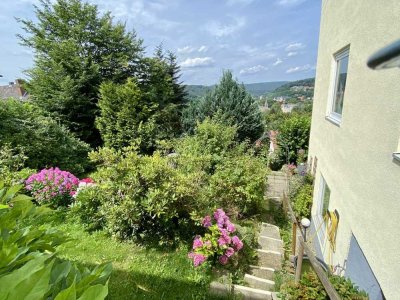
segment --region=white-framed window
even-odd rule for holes
[[[326,232],[326,224],[324,218],[329,207],[330,197],[331,192],[329,187],[322,174],[321,174],[319,190],[317,201],[316,212],[315,218],[317,219],[316,225],[318,229],[319,227],[318,234],[321,244],[323,244],[325,238]]]
[[[332,91],[330,99],[328,103],[328,119],[338,124],[341,123],[343,107],[346,85],[348,69],[349,59],[349,51],[350,49],[348,45],[347,47],[334,54],[333,72],[332,76],[333,78],[332,87]]]

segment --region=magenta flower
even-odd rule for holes
[[[235,252],[233,248],[229,247],[228,247],[225,252],[225,254],[228,258],[232,256]]]
[[[206,228],[210,227],[211,225],[212,227],[211,217],[207,215],[207,217],[206,215],[202,222],[202,225]]]
[[[195,267],[196,267],[200,265],[206,260],[206,256],[192,252],[191,251],[188,255],[189,258],[193,260],[193,263]]]
[[[228,256],[224,255],[223,255],[219,258],[219,262],[223,265],[226,265],[227,264],[229,259],[228,260]]]
[[[215,220],[219,221],[217,220],[219,219],[223,219],[224,215],[225,217],[225,213],[222,209],[218,209],[214,212],[214,216]]]
[[[227,242],[225,238],[221,237],[218,239],[218,244],[219,246],[223,246],[227,244]]]
[[[243,247],[243,242],[238,238],[240,237],[234,236],[232,238],[232,242],[234,246],[234,249],[237,251],[241,250]]]
[[[199,248],[203,246],[203,243],[200,238],[196,238],[193,242],[193,249],[195,249]]]
[[[231,233],[235,232],[236,229],[235,228],[234,224],[229,221],[227,221],[225,225],[226,225],[226,227],[227,231]]]

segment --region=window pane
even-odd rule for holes
[[[322,207],[322,215],[324,216],[329,207],[330,194],[330,190],[325,181],[324,184],[324,192],[322,202],[323,200]]]
[[[350,57],[346,56],[338,60],[338,68],[336,81],[335,92],[334,104],[333,111],[338,114],[342,115],[343,103],[347,76],[348,62],[349,58]]]

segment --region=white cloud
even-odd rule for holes
[[[292,43],[288,45],[285,49],[287,51],[294,52],[292,51],[297,50],[305,48],[305,45],[301,43],[297,42],[296,43]]]
[[[178,48],[177,51],[178,53],[187,54],[191,53],[197,50],[196,49],[196,48],[189,46],[184,46],[186,47]]]
[[[262,65],[258,65],[251,67],[242,69],[239,73],[242,74],[253,74],[268,70],[268,68]]]
[[[288,53],[287,54],[288,57],[296,56],[297,54],[297,52],[290,52]]]
[[[276,66],[282,63],[284,61],[279,58],[277,58],[277,60],[271,65]]]
[[[207,52],[208,51],[208,47],[204,45],[203,45],[199,47],[198,52]]]
[[[290,69],[286,70],[286,74],[287,72],[288,74],[302,71],[307,71],[313,68],[312,67],[312,66],[308,64],[307,65],[292,67],[294,68],[288,68]]]
[[[238,18],[234,18],[234,22],[230,24],[223,24],[219,22],[215,21],[212,21],[207,24],[206,23],[205,29],[212,35],[219,37],[229,36],[232,35],[238,31],[246,25],[246,19],[243,17],[236,17]]]
[[[248,5],[255,1],[253,0],[227,0],[226,3],[228,6],[241,5]]]
[[[180,66],[183,68],[187,68],[204,67],[213,65],[214,61],[211,57],[197,57],[193,58],[188,58],[181,63]]]
[[[177,52],[181,54],[189,54],[195,52],[197,52],[204,53],[208,51],[208,47],[204,45],[203,45],[199,47],[187,46],[180,48],[177,49]]]
[[[299,4],[306,1],[307,0],[278,0],[277,3],[278,4],[282,6],[291,6]]]
[[[119,1],[99,0],[89,0],[90,3],[98,5],[101,12],[111,11],[114,17],[131,20],[136,25],[145,26],[149,26],[161,31],[168,31],[179,27],[180,23],[169,19],[163,18],[163,14],[166,9],[170,9],[171,7],[176,5],[175,1],[160,0],[149,2],[151,1],[139,0],[132,1],[124,0]]]

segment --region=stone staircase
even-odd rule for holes
[[[221,295],[232,294],[237,295],[239,299],[252,300],[256,300],[261,299],[265,300],[276,299],[274,276],[274,270],[281,270],[282,261],[284,253],[283,242],[280,237],[279,229],[277,226],[265,223],[262,223],[261,229],[258,241],[259,245],[259,249],[257,249],[259,261],[257,266],[251,266],[249,274],[245,274],[244,280],[247,286],[222,284],[217,282],[213,282],[210,287],[212,293]]]

